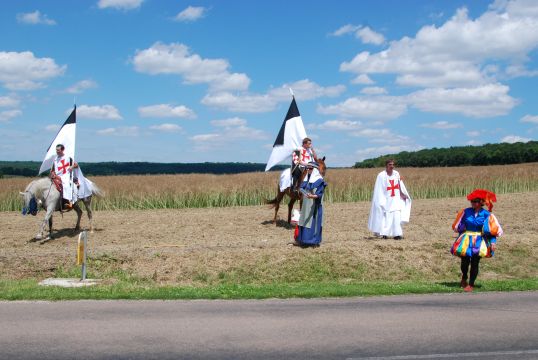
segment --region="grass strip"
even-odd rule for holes
[[[315,283],[303,283],[255,285],[247,284],[222,284],[217,286],[201,287],[143,286],[121,281],[111,285],[101,285],[83,288],[64,288],[52,286],[40,286],[36,280],[0,280],[0,300],[46,300],[50,301],[91,299],[98,300],[124,299],[137,300],[167,300],[190,299],[255,299],[278,298],[311,298],[416,294],[445,293],[457,293],[462,291],[459,287],[459,283],[453,282],[362,282],[344,284],[335,282]],[[525,291],[538,290],[538,278],[528,278],[526,279],[490,280],[477,283],[476,292],[495,291]]]

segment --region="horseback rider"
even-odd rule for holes
[[[56,147],[56,155],[50,173],[50,177],[62,194],[62,200],[61,207],[62,209],[71,210],[76,199],[73,199],[73,192],[71,180],[73,180],[73,183],[78,186],[78,180],[75,176],[73,179],[73,169],[78,168],[78,164],[70,157],[65,156],[64,152],[65,148],[63,144],[58,144]]]
[[[299,179],[301,175],[305,168],[309,167],[309,163],[317,162],[317,156],[312,146],[312,140],[307,137],[303,139],[302,145],[303,146],[293,152],[291,174],[292,172],[292,190],[297,192],[300,185],[299,183]]]

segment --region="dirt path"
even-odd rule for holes
[[[370,203],[362,202],[325,205],[324,240],[319,249],[301,249],[288,245],[291,239],[291,231],[282,221],[276,226],[270,223],[273,212],[266,207],[253,207],[136,211],[103,211],[95,213],[96,232],[90,235],[89,248],[93,274],[105,277],[114,277],[121,273],[171,284],[216,283],[224,281],[267,283],[274,281],[375,280],[431,279],[436,280],[453,279],[458,271],[458,261],[448,253],[453,237],[450,227],[457,210],[468,205],[464,199],[414,200],[411,221],[404,229],[404,239],[399,241],[375,239],[368,233],[367,224]],[[77,235],[70,230],[75,224],[75,214],[55,215],[55,229],[61,231],[56,238],[43,244],[28,241],[35,236],[43,213],[35,217],[24,217],[17,213],[0,213],[0,279],[44,278],[73,268]],[[494,210],[503,225],[506,235],[500,239],[496,257],[482,262],[480,279],[538,276],[538,220],[529,208],[538,201],[538,192],[500,196]],[[285,219],[285,209],[281,209],[280,216]],[[83,218],[83,226],[87,226],[87,218]]]

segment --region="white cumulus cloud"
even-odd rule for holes
[[[351,81],[351,83],[355,84],[366,85],[374,84],[374,82],[368,75],[364,74],[360,74]]]
[[[353,24],[348,24],[341,27],[335,31],[330,34],[332,36],[336,36],[336,37],[355,32],[359,29],[360,29],[360,26],[352,25]]]
[[[236,117],[232,118],[219,120],[214,120],[210,121],[211,125],[215,126],[216,127],[225,127],[230,128],[228,127],[242,126],[246,126],[247,122],[245,119],[244,119]]]
[[[204,59],[200,55],[191,53],[190,49],[186,45],[178,43],[166,44],[158,42],[147,49],[137,51],[132,61],[136,71],[143,73],[154,75],[161,74],[173,74],[182,76],[184,80],[187,84],[192,84],[207,83],[215,90],[246,90],[250,83],[250,79],[246,74],[229,72],[230,65],[228,61],[224,59]]]
[[[76,94],[82,93],[84,91],[88,89],[96,88],[98,86],[96,82],[90,79],[86,79],[78,82],[71,86],[65,90],[67,93]]]
[[[166,118],[186,118],[191,119],[196,118],[195,112],[191,109],[183,105],[178,106],[174,106],[169,104],[157,104],[138,108],[138,112],[141,117]]]
[[[388,93],[386,89],[382,87],[377,87],[373,86],[375,87],[366,87],[361,90],[362,95],[363,94],[370,95],[377,95],[386,94]]]
[[[289,101],[290,97],[290,88],[292,89],[295,96],[298,100],[310,100],[322,97],[336,97],[342,94],[347,88],[343,85],[339,85],[324,87],[308,79],[304,79],[291,83],[284,84],[278,88],[271,89],[268,93],[269,96],[277,101]]]
[[[450,129],[461,128],[463,125],[460,123],[453,123],[446,121],[436,121],[438,122],[428,123],[424,123],[420,124],[421,127],[428,128],[443,130]]]
[[[504,137],[501,140],[502,143],[512,143],[521,142],[525,143],[532,140],[531,138],[528,138],[515,135],[508,135]]]
[[[218,93],[210,93],[204,96],[201,102],[203,104],[211,107],[220,108],[230,111],[237,112],[243,112],[258,113],[271,111],[276,107],[277,103],[275,99],[266,94],[244,94],[238,95],[228,92],[220,92]]]
[[[466,8],[459,8],[454,16],[440,26],[430,25],[422,27],[414,37],[405,37],[396,41],[392,41],[387,49],[374,53],[366,51],[361,52],[350,61],[341,64],[340,70],[358,74],[395,74],[397,83],[402,85],[426,87],[468,87],[497,81],[491,71],[494,67],[490,66],[492,61],[498,63],[499,71],[511,67],[513,73],[516,68],[518,73],[523,73],[524,63],[528,61],[530,52],[534,51],[538,45],[538,17],[536,13],[537,3],[532,1],[497,1],[496,3],[476,19],[470,18]]]
[[[468,116],[477,118],[484,117],[498,116],[507,114],[519,102],[508,94],[509,87],[498,83],[494,83],[470,88],[456,88],[452,89],[438,88],[431,88],[417,91],[408,95],[407,97],[409,104],[423,111],[438,113],[460,113]]]
[[[130,137],[134,137],[139,135],[139,127],[135,126],[127,126],[125,127],[107,128],[100,130],[99,129],[96,133],[99,135],[104,136],[109,136]]]
[[[178,125],[177,124],[163,123],[164,124],[150,126],[150,129],[162,132],[171,133],[176,133],[182,131],[182,128]]]
[[[47,15],[39,13],[41,12],[37,10],[36,11],[28,13],[21,13],[16,16],[18,22],[26,24],[35,25],[39,24],[48,25],[56,25],[56,22],[48,17]]]
[[[198,7],[188,6],[188,7],[179,13],[178,13],[174,19],[177,21],[184,22],[193,22],[198,20],[203,17],[207,11],[207,9],[203,7]]]
[[[15,110],[10,110],[0,111],[0,122],[5,123],[5,122],[9,122],[12,119],[21,115],[22,115],[22,111],[17,109],[13,109]]]
[[[371,44],[380,45],[384,43],[385,39],[383,35],[379,33],[376,32],[369,27],[363,27],[356,31],[355,36],[360,39],[363,43],[367,44]]]
[[[97,119],[110,120],[121,120],[122,117],[118,110],[115,106],[111,105],[94,106],[86,105],[81,105],[77,107],[77,116],[81,118]],[[65,113],[69,113],[73,110],[69,110]]]
[[[385,41],[385,37],[381,34],[371,29],[370,27],[366,26],[348,24],[341,27],[328,35],[337,37],[342,35],[354,33],[355,37],[363,42],[363,43],[367,44],[382,45]]]
[[[524,122],[538,124],[538,115],[525,115],[519,120],[522,122]],[[1,104],[1,100],[0,102]]]
[[[15,96],[7,95],[9,96],[0,96],[0,107],[8,107],[8,108],[12,107],[16,107],[20,104],[20,100]]]
[[[382,96],[377,96],[375,97],[355,97],[349,98],[342,102],[335,105],[321,106],[323,105],[318,106],[317,111],[322,114],[336,115],[346,117],[369,119],[376,120],[389,120],[397,118],[406,112],[407,107],[404,101],[398,97]]]
[[[0,51],[0,81],[6,89],[15,90],[32,90],[44,87],[43,81],[60,76],[65,72],[67,66],[61,66],[57,65],[53,58],[36,58],[33,53],[28,51],[20,52],[8,52]]]
[[[117,9],[120,10],[131,10],[139,8],[144,0],[99,0],[97,5],[100,9],[111,8]]]
[[[342,131],[357,130],[361,128],[362,124],[360,121],[342,120],[329,120],[319,124],[312,124],[308,126],[310,129],[319,130]]]

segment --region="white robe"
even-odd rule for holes
[[[409,222],[411,207],[411,199],[404,184],[396,170],[393,170],[392,176],[388,176],[387,172],[383,171],[378,174],[374,188],[371,210],[368,222],[368,227],[370,231],[377,235],[393,237],[403,235],[402,224]],[[401,199],[401,194],[407,195],[407,200]]]
[[[68,171],[66,165],[70,164],[70,158],[66,156],[61,157],[56,157],[54,160],[54,172],[62,179],[63,195],[62,193],[63,198],[74,203],[78,200],[92,195],[93,187],[93,183],[84,177],[80,167],[75,168],[72,170],[72,174]],[[74,178],[78,178],[78,186],[72,182]]]
[[[61,178],[63,190],[62,194],[63,198],[69,201],[73,201],[74,195],[74,188],[72,182],[72,175],[68,168],[71,162],[70,157],[63,155],[65,156],[58,156],[54,159],[53,163],[54,167],[53,170],[57,177]]]

